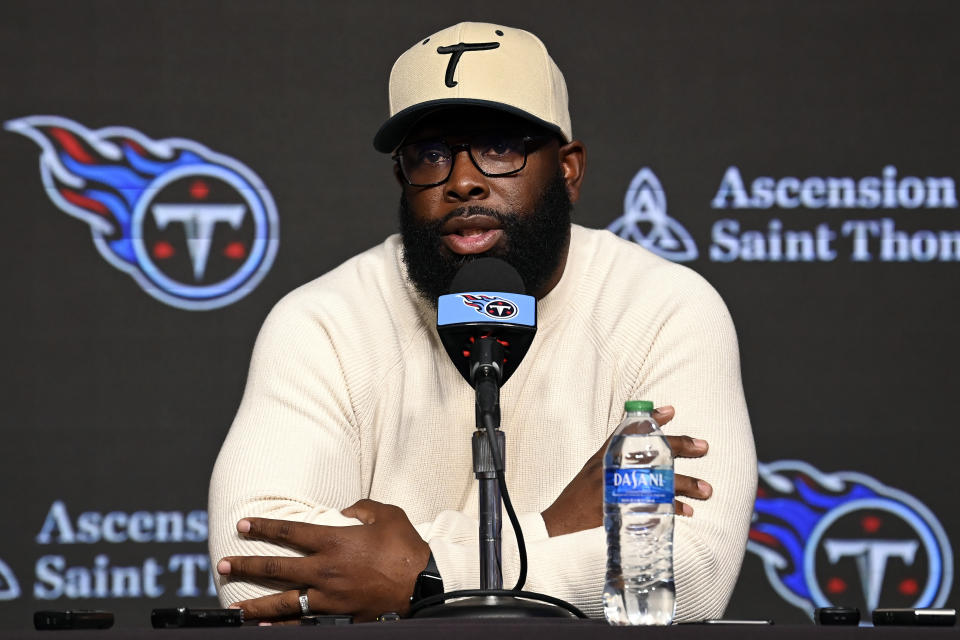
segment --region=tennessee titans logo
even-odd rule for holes
[[[28,137],[41,147],[40,172],[47,195],[59,209],[89,224],[96,248],[111,265],[129,274],[145,292],[168,305],[189,310],[206,310],[227,306],[251,292],[271,268],[279,243],[277,211],[271,195],[257,175],[239,161],[213,151],[192,140],[173,138],[154,140],[128,127],[108,127],[93,131],[72,120],[56,116],[30,116],[5,122],[5,129]]]
[[[465,294],[459,294],[466,305],[474,308],[480,313],[496,319],[509,319],[517,314],[517,306],[512,302],[506,299],[494,296]]]
[[[628,188],[624,201],[624,214],[609,225],[607,229],[625,239],[630,240],[667,259],[679,262],[695,260],[698,256],[698,250],[692,238],[685,228],[676,220],[668,216],[664,191],[655,174],[648,168],[644,167],[636,174]]]
[[[889,487],[868,476],[854,472],[823,473],[803,461],[788,460],[758,465],[760,480],[747,549],[762,559],[769,582],[783,599],[811,614],[814,607],[846,605],[870,612],[878,607],[942,607],[949,594],[953,577],[952,549],[942,526],[927,507],[910,495]]]

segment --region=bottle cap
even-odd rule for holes
[[[627,413],[640,412],[652,412],[654,408],[654,404],[652,401],[640,400],[631,400],[625,402],[624,408]]]

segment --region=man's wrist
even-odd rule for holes
[[[419,573],[415,582],[413,593],[410,598],[411,604],[415,604],[421,600],[436,595],[442,594],[444,590],[443,583],[434,557],[431,550],[426,567]]]

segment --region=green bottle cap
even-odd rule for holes
[[[624,408],[627,413],[642,412],[652,412],[654,408],[654,404],[652,401],[638,400],[631,400],[625,402]]]

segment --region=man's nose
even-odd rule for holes
[[[463,202],[476,199],[485,199],[489,194],[488,180],[476,166],[470,156],[468,148],[464,146],[453,151],[453,166],[450,176],[444,186],[445,200]]]

